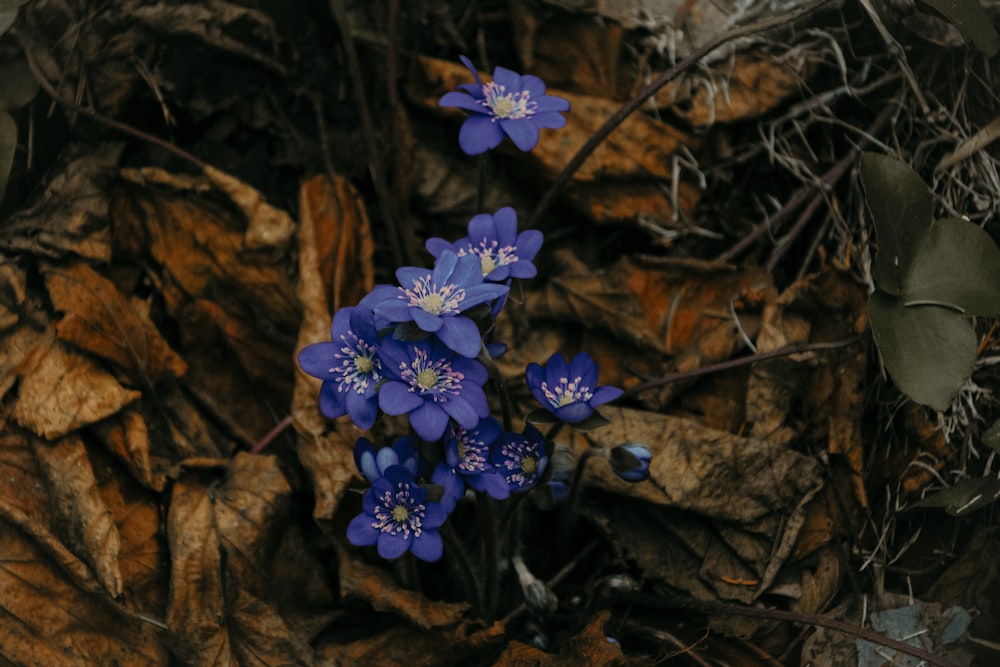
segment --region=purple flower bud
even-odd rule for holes
[[[648,447],[639,443],[631,442],[612,448],[610,454],[610,464],[615,473],[624,480],[632,483],[644,481],[650,477],[649,468],[652,454]]]

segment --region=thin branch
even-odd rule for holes
[[[602,125],[577,152],[545,193],[526,221],[526,228],[537,227],[541,218],[548,210],[556,196],[602,142],[628,117],[660,89],[679,76],[717,48],[731,41],[789,25],[829,4],[833,0],[814,0],[779,16],[773,17],[731,30],[716,37],[694,51],[670,68],[641,90]]]

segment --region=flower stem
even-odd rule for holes
[[[503,425],[505,432],[513,432],[512,417],[512,410],[510,397],[503,376],[500,372],[495,360],[489,355],[484,341],[479,357],[479,360],[486,366],[489,376],[500,399]]]
[[[579,456],[571,483],[570,495],[564,510],[564,516],[559,529],[560,534],[557,544],[568,546],[568,541],[572,536],[572,532],[575,522],[582,489],[585,467],[590,458],[596,456],[607,457],[605,449],[590,447]]]
[[[445,542],[447,548],[461,572],[467,597],[473,605],[480,613],[484,613],[482,595],[478,582],[465,551],[452,525],[447,522],[440,527],[439,531]]]
[[[478,155],[478,178],[477,189],[476,210],[477,214],[483,212],[483,208],[485,203],[485,192],[489,174],[489,151]]]
[[[478,509],[482,526],[485,572],[484,618],[488,623],[492,623],[495,617],[498,592],[498,576],[500,556],[497,543],[496,523],[491,499],[486,493],[477,491],[476,496]]]

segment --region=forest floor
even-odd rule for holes
[[[24,0],[0,4],[15,19],[0,40],[0,341],[0,663],[15,665],[772,665],[992,664],[1000,658],[1000,533],[996,516],[1000,346],[995,317],[953,314],[955,330],[976,340],[971,372],[941,406],[894,382],[871,335],[868,306],[879,270],[872,201],[884,195],[862,187],[858,165],[866,150],[907,163],[924,182],[936,217],[962,218],[1000,239],[999,71],[987,27],[957,29],[932,10],[857,2],[761,3],[567,0],[163,1]],[[598,410],[609,423],[594,429],[549,429],[548,467],[536,488],[505,500],[462,498],[449,517],[441,560],[387,559],[345,537],[369,486],[354,461],[361,435],[382,447],[409,433],[406,418],[381,415],[370,432],[320,412],[321,383],[298,368],[295,355],[308,345],[330,341],[332,317],[407,267],[431,267],[426,238],[461,238],[471,217],[509,207],[544,238],[533,279],[516,280],[489,336],[509,348],[497,361],[510,405],[487,386],[490,405],[518,433],[537,404],[525,383],[526,364],[587,352],[600,367],[600,383],[625,392]],[[477,158],[459,150],[463,111],[437,105],[443,95],[473,81],[464,54],[487,82],[497,66],[536,76],[570,105],[565,127],[544,130],[530,152],[507,141]],[[629,484],[598,451],[638,442],[652,451],[648,480]],[[440,445],[423,442],[419,452],[433,463],[445,456]]]

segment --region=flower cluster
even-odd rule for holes
[[[359,473],[371,486],[363,496],[362,512],[350,522],[346,537],[357,546],[375,546],[380,556],[392,560],[408,551],[421,560],[437,561],[443,550],[439,529],[469,489],[499,501],[547,482],[552,446],[531,423],[515,433],[506,413],[503,425],[491,415],[485,387],[490,375],[485,365],[507,350],[505,344],[485,341],[481,332],[489,331],[505,304],[513,278],[529,279],[538,274],[534,262],[544,238],[539,230],[518,231],[516,211],[508,206],[491,213],[481,213],[468,220],[468,235],[454,242],[432,237],[425,246],[435,260],[432,268],[404,267],[394,271],[398,283],[378,285],[354,307],[343,308],[334,313],[330,341],[308,345],[297,355],[301,369],[322,381],[318,406],[330,418],[348,417],[362,430],[372,429],[379,415],[406,416],[415,437],[407,436],[379,449],[367,438],[358,439],[353,455]],[[473,113],[461,130],[460,145],[469,154],[492,149],[507,135],[524,151],[538,143],[538,127],[562,127],[569,102],[546,94],[542,80],[497,67],[492,81],[484,85],[469,61],[463,58],[477,81],[441,98],[441,106],[458,106]],[[620,396],[621,390],[597,386],[597,366],[586,354],[578,354],[569,365],[560,354],[551,358],[546,369],[531,363],[525,372],[529,389],[554,419],[584,427],[595,415],[594,408]],[[432,497],[427,483],[437,486]],[[626,461],[631,472],[636,461]]]

